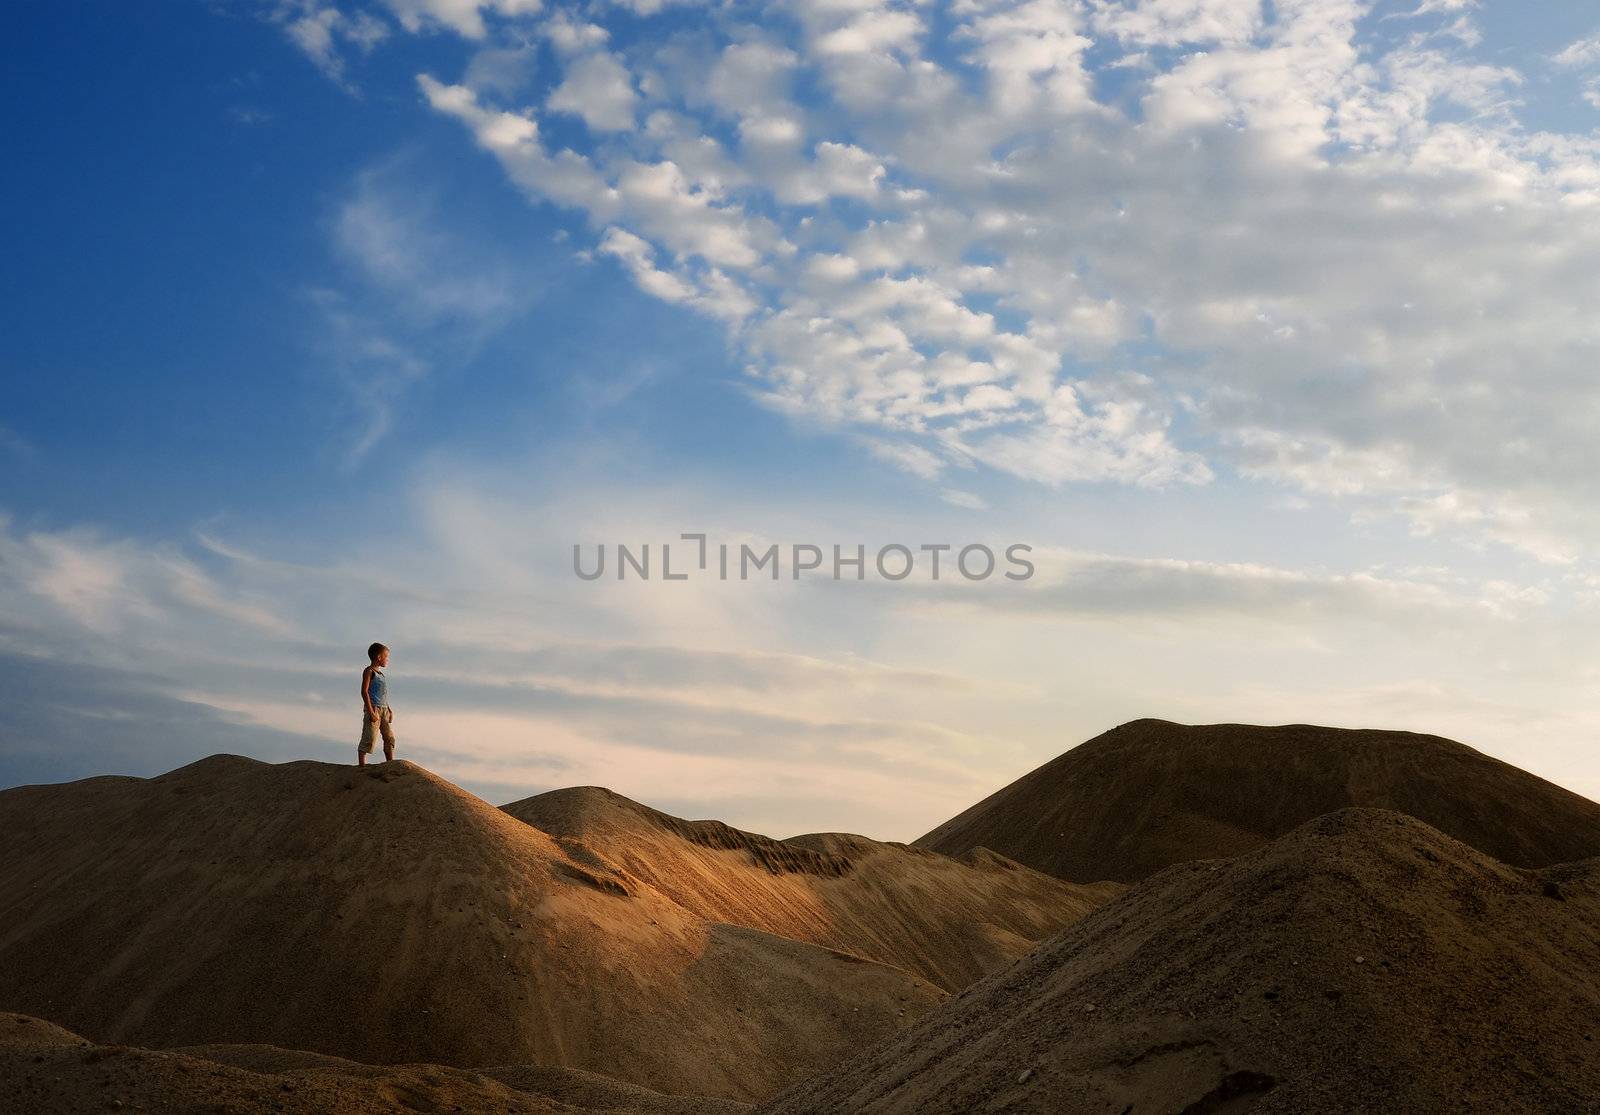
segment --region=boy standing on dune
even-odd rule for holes
[[[380,643],[374,643],[368,648],[369,666],[362,672],[361,693],[364,706],[363,728],[358,746],[358,766],[365,766],[367,757],[373,750],[376,736],[382,734],[385,762],[394,759],[395,738],[392,728],[393,715],[387,701],[387,682],[382,670],[389,662],[389,648]]]

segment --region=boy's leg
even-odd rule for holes
[[[393,714],[391,709],[385,706],[380,712],[380,718],[379,725],[384,745],[385,762],[392,761],[394,757],[395,745],[395,737],[392,727]]]
[[[368,755],[372,752],[375,742],[374,738],[377,727],[377,723],[363,712],[363,725],[358,747],[358,766],[365,766]]]

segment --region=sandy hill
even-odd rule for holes
[[[108,778],[0,792],[0,827],[7,849],[0,861],[0,1008],[50,1019],[96,1040],[166,1047],[204,1043],[266,1043],[376,1063],[425,1062],[461,1066],[527,1064],[585,1069],[671,1093],[755,1098],[892,1033],[944,998],[944,992],[904,971],[744,927],[716,924],[680,905],[576,840],[553,838],[405,761],[365,769],[309,762],[273,765],[219,755],[154,779]]]
[[[1405,732],[1340,729],[1314,726],[1182,725],[1147,718],[1126,724],[1085,742],[1005,787],[916,841],[917,845],[956,856],[982,846],[1062,879],[1135,881],[1175,862],[1234,855],[1258,846],[1319,815],[1348,807],[1386,808],[1408,814],[1506,863],[1530,868],[1600,855],[1600,804],[1448,739]]]
[[[558,838],[578,840],[679,905],[711,921],[739,925],[857,955],[912,972],[947,990],[956,990],[1027,952],[1036,943],[1079,918],[1121,889],[1117,884],[1075,885],[1050,877],[988,852],[973,853],[961,861],[917,848],[843,834],[817,834],[781,841],[739,830],[715,820],[684,821],[596,786],[554,791],[505,806],[505,811]]]
[[[387,1115],[397,1111],[454,1111],[591,1115],[737,1115],[750,1109],[737,1101],[669,1096],[576,1070],[457,1069],[433,1065],[370,1066],[343,1059],[264,1046],[214,1046],[158,1051],[134,1047],[97,1045],[46,1021],[0,1012],[0,1111],[32,1115],[73,1115],[85,1111],[120,1110],[189,1115],[196,1112],[267,1113],[285,1112],[297,1115]]]
[[[897,1038],[828,1074],[794,1088],[760,1110],[768,1115],[1009,1112],[1060,1115],[1229,1112],[1316,1114],[1353,1112],[1539,1114],[1600,1110],[1600,859],[1529,872],[1507,866],[1404,814],[1344,809],[1235,859],[1187,862],[1153,876],[1051,940],[1008,970],[974,985]]]

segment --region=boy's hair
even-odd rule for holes
[[[385,644],[375,642],[369,646],[367,653],[370,661],[375,661],[381,652],[388,649]]]

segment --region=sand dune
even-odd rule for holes
[[[1066,883],[984,851],[962,862],[918,848],[841,834],[817,834],[781,841],[738,830],[717,821],[684,821],[595,786],[554,791],[505,806],[507,812],[562,840],[576,839],[702,918],[743,926],[857,955],[912,972],[945,989],[956,990],[1027,952],[1034,944],[1087,913],[1122,889],[1114,883],[1085,886]]]
[[[706,920],[574,839],[555,839],[406,762],[357,769],[311,762],[271,765],[220,755],[155,779],[107,778],[0,792],[0,826],[9,844],[0,869],[0,1007],[49,1019],[98,1040],[164,1047],[205,1043],[264,1043],[376,1063],[423,1062],[462,1066],[529,1064],[585,1069],[671,1093],[756,1098],[897,1031],[945,996],[922,978],[809,943]]]
[[[1147,718],[1120,726],[1071,749],[916,840],[921,847],[958,856],[981,846],[1063,879],[1135,881],[1176,862],[1238,854],[1256,847],[1315,817],[1351,806],[1402,811],[1504,862],[1531,868],[1600,855],[1600,805],[1451,740],[1406,732],[1346,730],[1314,726],[1180,725]]]
[[[974,985],[891,1042],[760,1107],[768,1115],[1009,1112],[1087,1115],[1164,1112],[1338,1113],[1591,1112],[1600,1106],[1600,859],[1533,871],[1511,868],[1402,813],[1344,809],[1232,860],[1187,862],[1158,873],[1045,944],[1007,971]]]
[[[836,833],[775,840],[712,821],[684,821],[595,787],[552,792],[498,810],[408,762],[366,768],[215,757],[155,779],[107,778],[0,792],[0,1008],[37,1018],[0,1017],[0,1111],[73,1111],[121,1103],[131,1110],[356,1113],[405,1110],[733,1115],[749,1099],[774,1115],[1004,1112],[1075,1113],[1600,1111],[1600,857],[1600,806],[1446,739],[1399,733],[1137,722],[1101,736],[1023,778],[924,838],[963,857]],[[1137,880],[1087,885],[1066,878]]]
[[[738,1115],[749,1107],[734,1101],[669,1096],[575,1070],[463,1070],[434,1065],[369,1066],[343,1059],[263,1046],[214,1046],[162,1051],[93,1044],[62,1028],[22,1015],[0,1013],[0,1111],[22,1115],[74,1115],[87,1111],[119,1110],[192,1115],[196,1112],[283,1112],[299,1115],[382,1115],[400,1111],[533,1113],[571,1115]]]

